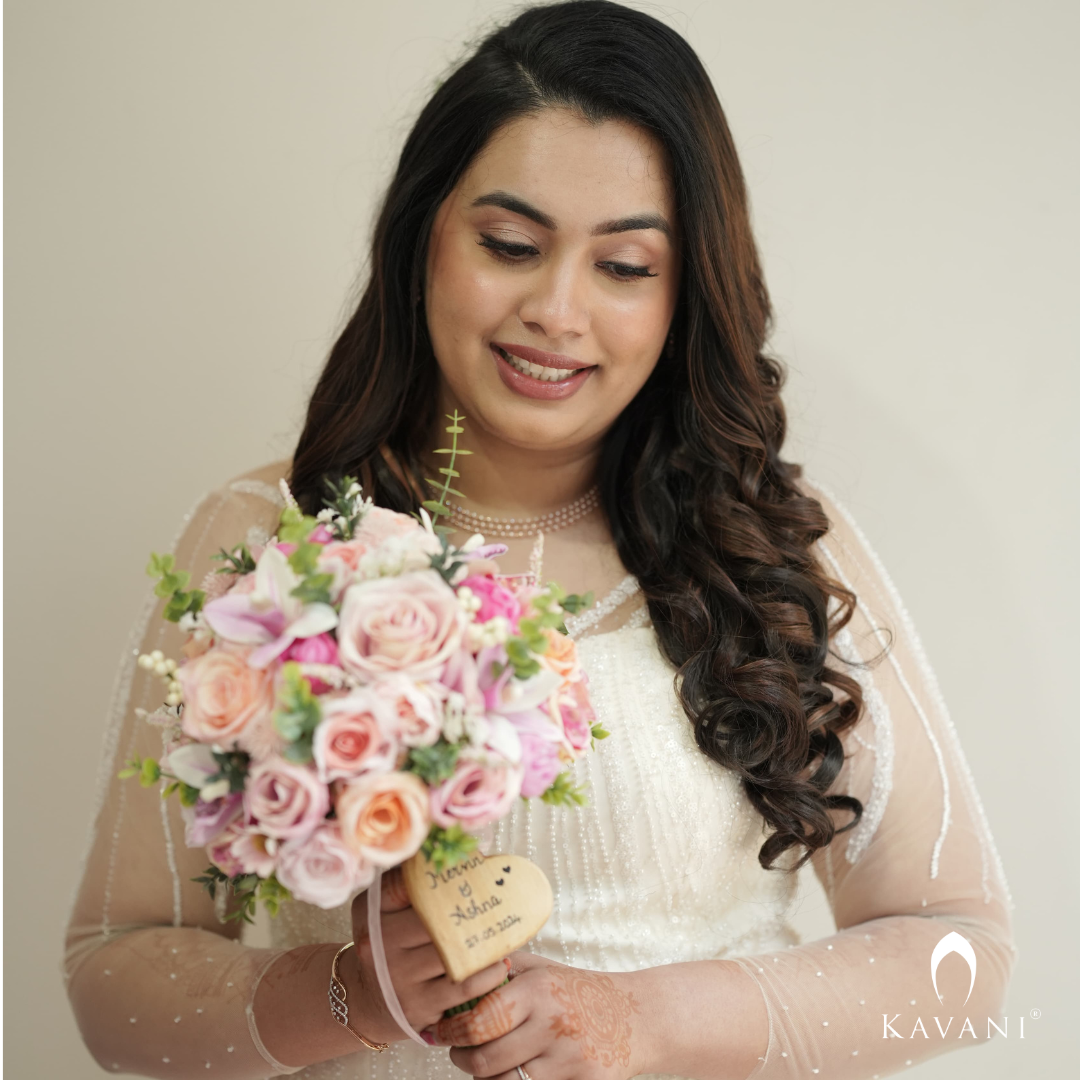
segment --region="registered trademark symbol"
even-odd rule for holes
[[[1031,1010],[1029,1015],[1034,1019],[1037,1019],[1041,1017],[1041,1009],[1035,1008]]]

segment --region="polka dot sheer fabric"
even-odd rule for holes
[[[1003,1020],[1005,990],[1015,959],[1009,890],[963,751],[906,613],[864,539],[836,502],[816,489],[834,525],[818,551],[827,568],[859,596],[857,615],[832,644],[864,689],[865,715],[843,738],[847,760],[831,791],[854,794],[865,804],[862,821],[813,858],[839,930],[820,941],[802,943],[788,921],[798,886],[793,874],[762,870],[756,858],[767,831],[736,779],[698,750],[633,578],[619,584],[599,612],[572,626],[598,718],[613,735],[574,764],[575,780],[589,785],[589,804],[571,811],[532,800],[484,831],[482,850],[520,854],[539,864],[553,885],[554,913],[527,949],[560,962],[594,970],[627,971],[686,961],[725,959],[738,963],[762,997],[771,1030],[750,1077],[759,1080],[813,1076],[852,1080],[888,1075],[943,1052],[983,1042]],[[277,1063],[263,1047],[251,1003],[260,978],[286,951],[309,943],[350,940],[349,904],[330,912],[294,901],[272,922],[272,948],[244,946],[194,878],[206,867],[204,851],[187,848],[177,802],[115,775],[132,754],[159,756],[161,736],[135,713],[157,707],[161,682],[135,666],[135,654],[156,649],[178,658],[182,636],[150,601],[128,644],[115,686],[85,864],[70,920],[64,969],[72,1005],[91,1050],[105,1069],[142,1075],[262,1078],[285,1074],[371,1080],[459,1080],[447,1050],[401,1041],[383,1055],[367,1050],[308,1066]],[[279,463],[212,492],[189,514],[176,547],[177,563],[200,581],[220,547],[273,530],[280,508]],[[966,940],[978,963],[973,988],[960,958],[948,955],[932,978],[931,955],[950,932]],[[723,1017],[700,1020],[724,1039]],[[778,865],[790,868],[798,854],[790,851]]]

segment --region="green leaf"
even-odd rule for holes
[[[297,507],[287,507],[282,511],[278,531],[278,538],[280,542],[300,545],[307,541],[308,536],[319,524],[315,517],[305,516]]]
[[[281,687],[278,698],[278,706],[272,719],[276,730],[290,743],[312,734],[322,718],[320,705],[312,691],[310,682],[303,676],[297,663],[289,661],[281,668]]]
[[[156,578],[160,577],[168,573],[173,568],[175,561],[174,556],[170,553],[159,555],[156,553],[151,553],[150,561],[147,566],[146,571],[147,575]]]
[[[410,750],[405,768],[414,772],[429,785],[438,785],[453,775],[460,750],[458,745],[449,743],[442,736],[434,745],[423,747],[415,747]]]
[[[159,765],[157,761],[151,758],[143,759],[139,773],[139,778],[141,786],[148,787],[154,784],[160,779],[161,773]]]
[[[577,594],[570,594],[561,598],[560,603],[564,611],[568,614],[576,614],[592,605],[594,598],[594,593],[591,591],[583,595]]]
[[[427,837],[421,846],[421,850],[436,873],[440,873],[462,861],[478,847],[478,838],[464,831],[459,823],[455,824],[447,830],[433,824]]]
[[[138,755],[126,761],[124,766],[117,774],[118,778],[123,779],[128,779],[141,773],[142,767],[142,760]]]
[[[219,553],[211,556],[211,559],[221,561],[226,564],[214,571],[219,574],[228,574],[245,575],[252,572],[256,569],[256,564],[250,552],[245,544],[241,543],[228,552],[224,548],[220,549]]]
[[[190,807],[195,805],[199,798],[199,789],[181,782],[179,789],[180,800],[182,805],[186,807]]]
[[[610,732],[604,729],[601,724],[597,723],[591,727],[591,737],[603,740],[602,739],[609,737]]]
[[[328,573],[321,574],[311,574],[292,590],[291,594],[306,603],[324,603],[331,606],[331,599],[329,588],[334,579],[332,574]]]
[[[580,806],[586,805],[587,801],[585,793],[587,789],[586,785],[574,787],[571,775],[567,770],[556,776],[550,787],[541,796],[542,801],[551,805],[568,805],[575,804]]]

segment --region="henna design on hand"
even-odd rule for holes
[[[514,1004],[496,990],[483,997],[479,1003],[470,1010],[439,1020],[436,1030],[438,1040],[442,1045],[474,1046],[489,1042],[511,1031],[516,1025],[514,1019]]]
[[[598,1060],[605,1068],[617,1063],[625,1067],[630,1065],[632,1028],[630,1016],[642,1010],[631,992],[620,990],[608,975],[567,967],[550,968],[553,996],[563,1010],[551,1019],[550,1029],[555,1037],[568,1037],[580,1042],[581,1056],[588,1060]]]

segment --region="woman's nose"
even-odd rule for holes
[[[588,306],[586,302],[586,284],[581,278],[581,271],[570,259],[550,261],[530,277],[529,288],[519,308],[519,317],[526,326],[552,341],[568,336],[582,335],[587,332],[590,322]]]

